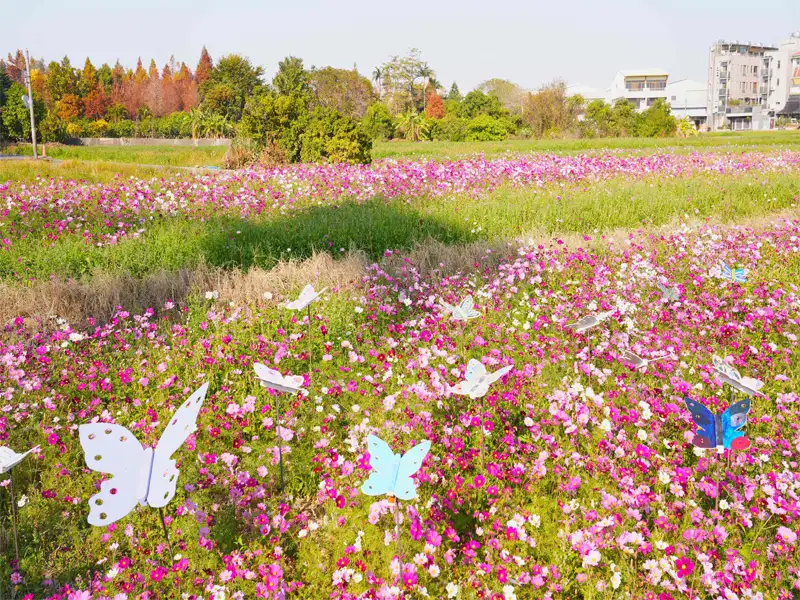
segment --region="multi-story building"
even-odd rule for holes
[[[657,98],[667,99],[667,93],[668,73],[663,70],[641,69],[642,70],[619,71],[615,77],[607,94],[607,100],[613,104],[616,100],[624,98],[633,104],[637,110],[643,111],[653,104]]]
[[[776,115],[800,119],[800,51],[796,51],[791,58],[791,78],[790,82],[789,95],[784,106],[781,110],[776,112]]]
[[[707,108],[709,123],[711,130],[726,128],[738,130],[767,129],[771,127],[768,106],[769,89],[766,81],[762,83],[763,70],[768,69],[769,60],[765,58],[766,53],[777,51],[777,47],[759,44],[719,41],[711,48],[708,67]]]
[[[777,113],[784,108],[789,97],[793,78],[792,60],[795,55],[800,52],[800,30],[782,42],[777,50],[765,53],[765,68],[761,76],[761,85],[766,86],[768,97],[768,109]]]
[[[667,100],[671,108],[671,114],[680,119],[686,117],[690,119],[698,129],[706,125],[707,119],[707,87],[705,83],[686,79],[668,83],[666,88]]]

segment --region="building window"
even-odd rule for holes
[[[676,101],[677,97],[674,95],[672,96],[671,97],[671,101]]]

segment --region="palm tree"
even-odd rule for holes
[[[378,86],[378,91],[379,99],[382,99],[382,79],[383,73],[380,67],[375,67],[372,76],[372,81]]]
[[[420,141],[423,120],[422,115],[417,113],[412,110],[409,110],[400,116],[398,120],[398,128],[403,131],[406,139],[410,141]]]
[[[202,134],[203,124],[205,115],[201,109],[197,108],[192,108],[189,113],[191,125],[192,140],[197,140]]]
[[[422,91],[423,95],[423,112],[426,108],[427,94],[427,89],[431,79],[436,75],[426,62],[417,70],[417,76],[424,79],[423,87]]]

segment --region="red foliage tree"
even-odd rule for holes
[[[434,90],[428,94],[425,112],[426,117],[433,119],[442,119],[445,115],[445,107],[443,99]]]
[[[104,117],[108,108],[110,105],[111,99],[101,86],[97,86],[83,99],[84,107],[84,113],[87,118],[94,119],[99,119]]]
[[[203,46],[200,59],[195,73],[195,77],[198,86],[203,84],[210,77],[213,66],[213,62],[205,46]]]

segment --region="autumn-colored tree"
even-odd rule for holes
[[[103,87],[98,85],[83,99],[84,110],[84,114],[87,118],[94,119],[99,119],[104,117],[110,104],[110,97],[105,91]]]
[[[94,90],[97,85],[97,71],[87,56],[83,70],[81,71],[80,78],[78,82],[78,94],[82,97],[86,97]]]
[[[111,73],[112,79],[112,86],[119,86],[123,84],[126,77],[126,72],[123,66],[117,61]]]
[[[65,56],[60,63],[54,61],[49,64],[47,70],[46,86],[49,103],[53,106],[67,94],[77,94],[78,75],[75,70],[71,65],[69,58]]]
[[[134,81],[138,83],[143,83],[147,80],[148,76],[146,71],[144,70],[142,60],[140,56],[137,63],[136,69],[134,72]]]
[[[211,75],[213,67],[213,62],[205,46],[203,46],[200,59],[195,72],[195,76],[198,86],[200,86],[208,80]]]
[[[61,99],[56,104],[56,113],[60,119],[67,122],[78,118],[83,113],[83,104],[78,94],[68,93],[63,95]]]
[[[426,117],[432,119],[442,119],[445,115],[445,108],[443,99],[435,91],[431,91],[428,95],[425,112]]]
[[[8,60],[5,64],[5,73],[12,81],[21,85],[24,85],[24,79],[25,57],[23,51],[18,49],[15,55],[8,53]]]
[[[180,110],[188,112],[195,108],[199,105],[199,100],[198,85],[189,68],[185,63],[181,63],[181,66],[175,78],[176,88],[180,103]]]
[[[159,80],[159,73],[154,59],[151,60],[148,71],[148,76],[150,80],[154,79]]]

